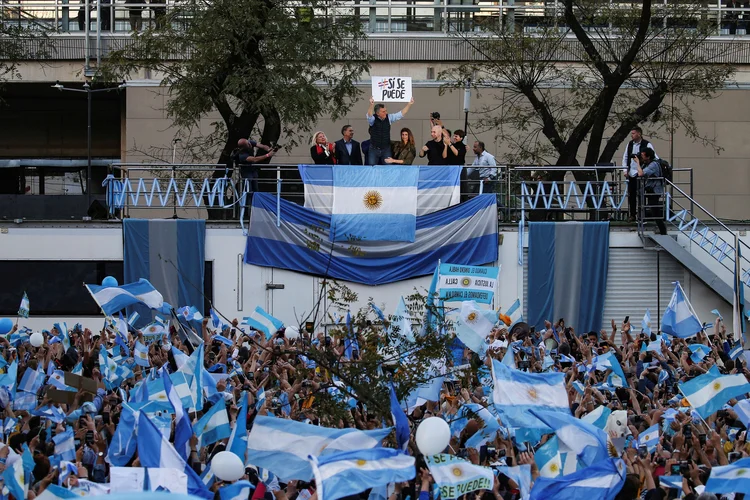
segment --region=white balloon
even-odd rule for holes
[[[299,338],[300,336],[299,328],[296,326],[287,326],[285,329],[285,337],[289,340],[295,340]]]
[[[444,420],[438,417],[429,417],[421,422],[417,429],[415,439],[418,447],[421,453],[427,456],[441,453],[449,444],[451,435],[449,426]]]
[[[44,338],[42,333],[38,332],[33,332],[35,333],[32,333],[29,339],[30,344],[34,347],[38,347],[42,345],[44,341]]]
[[[218,479],[229,482],[238,480],[245,474],[245,468],[243,462],[238,456],[231,452],[227,451],[223,451],[216,454],[211,461],[211,469]]]

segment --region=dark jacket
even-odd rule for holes
[[[360,143],[354,140],[351,140],[352,151],[351,156],[348,152],[343,139],[341,139],[335,142],[335,154],[338,164],[345,165],[363,165],[362,153]]]
[[[316,145],[311,146],[310,150],[312,159],[315,164],[330,164],[332,165],[336,163],[335,155],[333,149],[333,145],[329,144],[328,155],[323,147]]]

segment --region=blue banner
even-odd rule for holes
[[[432,274],[440,260],[462,265],[477,265],[496,262],[498,253],[497,220],[496,200],[494,195],[482,195],[456,206],[416,218],[415,239],[414,243],[371,241],[330,242],[331,217],[299,206],[284,200],[280,201],[280,225],[277,226],[277,200],[273,195],[257,192],[254,196],[244,262],[249,264],[287,269],[304,273],[371,285],[395,282],[414,277]]]
[[[468,266],[448,263],[440,264],[438,286],[440,299],[446,302],[455,301],[468,301],[472,300],[481,303],[488,304],[492,302],[498,279],[499,267]]]

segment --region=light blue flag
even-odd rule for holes
[[[85,285],[88,290],[105,315],[111,316],[125,308],[138,304],[143,304],[153,309],[161,309],[163,305],[163,297],[151,284],[147,279],[141,279],[137,282],[123,285],[119,287],[107,287],[96,285]]]
[[[123,403],[119,422],[116,429],[109,447],[107,455],[111,464],[118,467],[124,467],[130,462],[136,450],[136,440],[135,431],[137,415],[128,403]]]
[[[54,406],[46,406],[46,405],[31,412],[34,415],[40,416],[46,418],[51,421],[55,423],[62,423],[65,419],[65,412],[61,408]]]
[[[331,241],[368,240],[366,241],[398,241],[411,242],[415,241],[417,204],[417,188],[420,170],[405,166],[398,167],[388,166],[333,166],[333,202],[331,218]]]
[[[218,402],[211,407],[193,427],[194,434],[199,437],[200,446],[207,446],[227,437],[231,436],[231,429],[224,399],[220,398]]]
[[[520,492],[520,500],[528,500],[531,488],[531,467],[528,463],[522,465],[513,467],[505,466],[493,466],[493,469],[497,470],[500,474],[504,475],[516,483]]]
[[[472,301],[484,304],[492,303],[500,267],[469,266],[445,263],[441,263],[439,270],[439,279],[438,286],[440,297],[444,302],[459,301],[463,302]]]
[[[625,375],[619,362],[612,351],[610,351],[602,355],[594,356],[592,364],[596,370],[605,371],[609,368],[612,372],[607,380],[609,384],[615,387],[625,387]]]
[[[26,292],[24,292],[20,306],[18,312],[18,316],[21,317],[28,318],[30,310],[30,304],[28,296]]]
[[[608,458],[574,473],[556,478],[538,478],[535,482],[531,491],[530,500],[547,500],[551,499],[560,500],[613,500],[621,490],[626,478],[626,468],[624,462],[620,459]]]
[[[723,320],[723,318],[721,314],[718,310],[719,309],[715,309],[710,312],[715,315],[720,319]]]
[[[515,299],[517,300],[509,307],[505,313],[511,320],[511,324],[508,328],[512,328],[516,323],[524,321],[520,301],[519,299]]]
[[[422,335],[429,331],[436,332],[439,330],[440,314],[440,310],[442,303],[437,296],[437,289],[439,278],[439,265],[435,267],[435,268],[428,293],[425,302],[425,316],[422,328]]]
[[[242,460],[243,464],[246,462],[247,438],[248,433],[247,428],[248,398],[247,392],[242,392],[240,399],[240,409],[235,420],[235,424],[228,441],[226,449],[236,455]]]
[[[517,368],[515,361],[515,354],[514,350],[513,345],[509,345],[503,358],[501,362],[505,365],[513,369]]]
[[[149,357],[148,352],[148,347],[143,344],[139,341],[136,341],[134,348],[133,357],[136,364],[143,367],[150,367]]]
[[[410,430],[408,418],[401,407],[397,398],[392,381],[389,386],[391,415],[395,426],[398,449],[407,453],[410,436]]]
[[[494,440],[498,432],[501,428],[497,418],[487,408],[475,403],[469,403],[462,405],[461,410],[465,411],[468,416],[480,418],[484,425],[465,442],[465,448],[474,448],[478,449],[489,441]]]
[[[380,446],[382,440],[391,432],[392,428],[387,428],[368,431],[362,431],[354,429],[335,429],[316,426],[294,421],[264,416],[256,416],[248,438],[247,462],[268,470],[277,476],[282,481],[297,479],[308,481],[312,479],[313,473],[309,461],[301,457],[314,456],[341,451],[349,451]]]
[[[650,335],[651,333],[650,322],[651,324],[651,318],[650,309],[647,308],[642,321],[642,332],[646,334],[646,335]]]
[[[80,499],[80,495],[68,489],[54,484],[50,484],[41,494],[37,495],[37,500],[57,500]]]
[[[577,459],[582,465],[587,467],[599,461],[609,457],[607,434],[601,429],[575,418],[571,415],[560,412],[542,411],[531,409],[530,413],[550,427],[559,439],[560,443],[566,447],[570,452],[574,453]]]
[[[604,430],[608,419],[611,413],[611,409],[604,405],[601,405],[586,415],[581,417],[581,421],[588,423],[600,429]]]
[[[188,493],[207,500],[213,500],[214,495],[205,486],[201,479],[181,457],[169,441],[165,438],[144,413],[140,411],[137,426],[137,445],[139,459],[142,467],[171,468],[182,470],[188,477]]]
[[[562,475],[562,462],[559,450],[559,441],[557,436],[551,436],[534,454],[534,459],[538,469],[540,477],[553,478]]]
[[[30,412],[37,407],[37,399],[36,394],[24,392],[19,390],[16,395],[13,401],[13,409],[17,411],[26,411]]]
[[[682,491],[683,485],[683,477],[680,475],[676,476],[659,476],[659,483],[661,487],[665,487],[668,489],[676,489]]]
[[[183,403],[176,389],[173,385],[165,364],[161,371],[161,379],[163,382],[166,395],[174,411],[175,416],[174,446],[181,458],[187,462],[189,454],[189,441],[193,434],[193,431],[189,415],[184,410]]]
[[[690,403],[693,408],[701,417],[705,419],[722,408],[729,400],[750,392],[750,387],[744,375],[739,374],[733,375],[718,376],[710,373],[706,373],[687,382],[680,384],[680,390]]]
[[[218,315],[214,309],[210,309],[210,315],[212,320],[212,324],[214,328],[219,328],[220,324],[221,326],[221,321]]]
[[[651,453],[656,450],[660,438],[659,425],[655,424],[642,433],[639,437],[638,442],[638,446],[646,446],[650,454]]]
[[[18,459],[13,465],[6,468],[2,475],[2,478],[6,487],[8,488],[9,492],[16,499],[23,500],[27,497],[28,487],[25,478],[25,473],[22,460]]]
[[[729,465],[712,467],[708,480],[705,486],[705,491],[717,494],[728,493],[742,493],[746,495],[750,494],[750,474],[748,474],[750,467],[750,458],[743,458]]]
[[[739,419],[747,429],[750,429],[750,399],[744,399],[739,401],[734,405],[733,409],[737,415]]]
[[[66,484],[66,480],[73,474],[78,475],[79,472],[77,467],[71,462],[62,460],[59,466],[59,471],[58,484],[61,485]]]
[[[405,482],[415,478],[416,472],[414,458],[392,448],[373,448],[350,451],[346,451],[316,458],[310,457],[316,482],[317,493],[322,498],[333,500],[357,494],[369,489],[393,483]]]
[[[185,363],[180,369],[183,373],[188,381],[189,391],[193,402],[188,411],[201,411],[203,407],[203,378],[201,370],[204,366],[204,345],[202,342],[193,352]]]
[[[55,454],[62,460],[75,461],[75,451],[74,435],[72,430],[68,430],[51,437],[55,445]]]
[[[735,360],[741,355],[743,351],[743,347],[741,342],[737,342],[731,349],[728,354],[730,358],[730,359]]]
[[[35,394],[40,390],[44,383],[45,375],[40,369],[34,370],[29,367],[27,367],[21,380],[16,390]]]
[[[256,330],[263,332],[267,340],[271,338],[277,331],[283,327],[283,322],[269,314],[262,308],[257,305],[250,317],[245,317],[242,324],[246,324]]]
[[[67,324],[64,322],[62,323],[55,323],[54,326],[60,334],[60,338],[64,348],[66,352],[71,346],[69,333],[67,328]]]
[[[219,494],[220,500],[248,500],[251,496],[251,492],[255,490],[255,486],[247,480],[240,480],[224,486],[219,489]]]
[[[203,315],[193,306],[186,306],[177,310],[177,315],[185,321],[190,322],[201,322],[203,319]]]
[[[711,352],[711,348],[705,345],[701,344],[692,344],[687,346],[691,352],[691,360],[695,363],[699,363]]]
[[[263,404],[265,403],[266,399],[265,391],[263,387],[260,387],[257,392],[256,395],[256,411],[259,411]]]
[[[658,384],[662,384],[666,381],[668,380],[670,375],[668,371],[664,369],[662,369],[659,373],[658,380]]]
[[[648,352],[655,352],[659,354],[660,355],[662,355],[662,350],[661,341],[662,340],[658,339],[657,340],[650,342],[649,341],[647,347],[645,342],[641,345],[645,346],[645,351]]]
[[[410,314],[406,306],[403,296],[401,296],[391,324],[391,328],[394,333],[396,333],[396,328],[399,335],[411,342],[415,342]]]
[[[457,337],[470,349],[481,356],[487,349],[486,338],[491,332],[498,318],[497,313],[493,310],[483,310],[479,308],[477,303],[473,301],[463,301],[455,326]]]
[[[545,410],[560,412],[569,414],[570,410],[565,382],[565,375],[561,373],[527,373],[510,368],[494,359],[492,366],[494,382],[493,399],[495,407],[513,421],[512,426],[523,427],[533,427],[530,416],[527,412],[528,409]]]
[[[439,495],[441,499],[449,500],[461,497],[466,493],[482,489],[491,490],[494,480],[494,474],[490,468],[476,465],[451,455],[440,454],[425,457],[430,472],[439,488]]]
[[[698,318],[693,313],[692,308],[679,283],[675,281],[675,287],[671,299],[663,316],[661,330],[665,333],[680,338],[687,338],[695,335],[702,330],[702,324]]]

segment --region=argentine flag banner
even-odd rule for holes
[[[446,302],[455,301],[474,301],[479,303],[488,304],[492,302],[497,282],[500,267],[467,266],[446,263],[439,266],[438,288],[440,295],[440,299]]]
[[[367,240],[372,241],[402,241],[411,242],[415,240],[416,227],[418,170],[411,167],[375,166],[333,166],[333,196],[331,241]]]
[[[492,490],[494,482],[494,476],[492,469],[475,465],[467,461],[445,454],[425,456],[431,474],[440,489],[440,497],[446,500],[455,499],[477,490]]]

